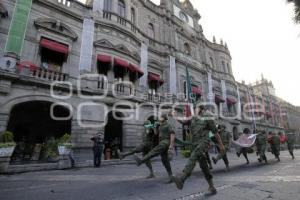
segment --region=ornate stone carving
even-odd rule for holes
[[[53,32],[57,34],[63,35],[63,36],[71,38],[73,41],[77,40],[78,36],[75,31],[72,30],[69,26],[58,20],[51,18],[39,18],[34,21],[34,25],[39,29],[45,29],[45,30]]]

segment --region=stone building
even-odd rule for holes
[[[25,141],[30,144],[43,143],[50,137],[58,137],[65,133],[71,133],[76,160],[83,161],[90,159],[91,137],[100,131],[104,131],[107,149],[119,148],[123,150],[134,146],[140,141],[144,120],[149,119],[153,120],[163,102],[166,108],[177,102],[184,102],[187,94],[187,69],[189,73],[194,96],[205,102],[215,102],[219,113],[218,122],[226,124],[229,131],[236,135],[246,127],[253,128],[253,124],[276,131],[283,130],[275,111],[278,107],[272,99],[273,110],[272,121],[267,112],[262,113],[265,117],[257,122],[244,115],[239,114],[247,103],[256,101],[255,88],[236,82],[232,70],[230,53],[226,43],[206,40],[199,22],[201,16],[189,1],[169,0],[162,0],[159,6],[148,0],[94,0],[84,4],[74,0],[1,0],[0,41],[0,131],[8,130],[13,132],[17,141]],[[134,119],[127,119],[132,115],[131,108],[138,108]],[[178,125],[177,130],[178,137],[182,137],[182,128]],[[52,119],[48,113],[52,114],[60,120]],[[265,97],[266,104],[271,100]],[[117,107],[118,111],[112,111]],[[106,122],[106,126],[101,126]]]

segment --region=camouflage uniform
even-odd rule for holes
[[[289,152],[293,159],[295,159],[293,151],[294,151],[294,147],[295,141],[296,137],[295,139],[295,134],[291,133],[287,134],[287,145]]]
[[[267,164],[267,159],[265,154],[267,143],[267,137],[265,132],[263,131],[258,131],[258,134],[256,140],[256,144],[257,150],[259,157],[259,162],[265,161]]]
[[[147,154],[142,158],[140,159],[137,157],[135,157],[138,166],[139,166],[144,163],[148,162],[151,159],[159,155],[161,156],[161,160],[169,176],[170,180],[171,180],[172,175],[172,171],[170,163],[168,156],[168,152],[170,144],[170,140],[171,134],[175,134],[174,133],[173,127],[168,123],[168,120],[165,120],[161,125],[160,123],[159,129],[158,127],[160,141],[158,145],[155,147]]]
[[[278,159],[279,162],[280,160],[279,156],[280,154],[280,139],[278,135],[273,134],[271,137],[271,148],[272,152],[274,155],[276,159]]]
[[[213,177],[210,171],[207,161],[206,152],[208,151],[210,144],[209,132],[216,133],[216,126],[214,120],[208,115],[205,114],[201,116],[194,116],[190,121],[186,122],[189,123],[191,128],[192,140],[193,145],[192,146],[192,152],[190,157],[183,171],[183,173],[173,178],[173,179],[176,184],[178,189],[182,189],[185,181],[191,174],[197,162],[198,162],[203,173],[210,187],[209,189],[214,193],[216,193],[215,189],[212,182]]]
[[[230,133],[225,130],[225,126],[222,126],[221,129],[220,136],[222,141],[225,148],[225,151],[220,151],[219,147],[217,145],[218,154],[216,158],[212,158],[214,163],[216,164],[220,159],[224,159],[223,160],[225,164],[228,171],[229,169],[229,163],[227,155],[227,152],[230,148],[230,142],[232,137]]]
[[[151,126],[151,122],[147,120],[144,124],[145,127],[143,137],[143,143],[139,145],[130,151],[126,153],[119,153],[120,160],[130,155],[132,155],[136,153],[143,153],[143,157],[144,156],[150,152],[153,147],[154,137],[154,132],[153,128],[146,128],[147,126]],[[150,160],[149,160],[145,162],[145,165],[149,168],[150,174],[147,178],[153,178],[154,176],[154,174],[151,162]]]

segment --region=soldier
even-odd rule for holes
[[[248,154],[248,150],[251,148],[242,147],[244,148],[241,148],[239,152],[236,153],[239,158],[242,153],[247,162],[245,163],[248,165],[250,163],[247,155]],[[250,134],[250,129],[246,128],[243,130],[244,137],[247,137],[248,138]]]
[[[265,154],[267,144],[267,140],[266,131],[262,131],[258,130],[257,133],[256,143],[257,149],[257,153],[259,156],[258,161],[260,162],[265,161],[265,163],[268,163],[267,158]]]
[[[275,158],[280,162],[280,156],[279,158],[280,152],[280,138],[277,134],[270,132],[271,137],[270,138],[269,140],[271,148],[272,154],[274,154]]]
[[[191,128],[192,140],[192,152],[190,157],[182,173],[177,175],[178,176],[173,177],[173,181],[174,181],[178,189],[182,189],[185,181],[191,174],[195,166],[198,160],[200,166],[207,181],[209,186],[208,193],[213,195],[217,193],[217,191],[213,183],[213,177],[208,166],[206,154],[208,150],[210,142],[209,132],[216,133],[216,138],[221,150],[224,150],[224,147],[219,136],[217,132],[215,123],[213,117],[204,111],[204,106],[197,107],[195,112],[197,115],[192,117],[192,119],[181,123],[189,124]]]
[[[293,151],[294,151],[294,147],[295,141],[296,137],[295,139],[295,134],[293,133],[288,133],[287,135],[287,139],[286,143],[287,141],[287,145],[290,155],[291,155],[293,160],[295,159]]]
[[[137,165],[138,166],[149,161],[153,158],[159,155],[161,156],[161,160],[169,176],[169,179],[167,183],[171,183],[172,171],[169,158],[169,151],[172,152],[174,151],[175,131],[174,133],[173,127],[169,124],[167,115],[162,115],[160,119],[159,127],[158,128],[159,138],[160,140],[158,145],[151,150],[148,154],[144,155],[144,157],[140,159],[139,157],[135,156],[135,158]]]
[[[230,145],[231,139],[232,137],[230,133],[226,131],[226,126],[224,125],[219,125],[218,127],[218,131],[224,146],[225,147],[225,151],[220,151],[220,149],[217,145],[218,154],[216,158],[214,157],[212,157],[214,164],[218,164],[216,163],[221,159],[223,159],[224,162],[226,167],[226,170],[229,171],[229,163],[227,155],[227,151],[230,149]]]
[[[136,153],[143,153],[143,157],[144,156],[149,153],[152,148],[153,148],[154,136],[154,132],[153,127],[150,121],[148,120],[147,119],[144,123],[144,130],[143,139],[143,143],[136,147],[132,150],[126,153],[122,153],[119,151],[118,150],[119,157],[121,160],[130,155],[132,155]],[[149,160],[146,162],[145,163],[148,168],[150,172],[149,176],[146,178],[154,178],[155,176],[153,170],[152,165],[150,160]]]

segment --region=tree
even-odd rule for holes
[[[296,23],[300,23],[300,0],[287,0],[288,3],[293,3],[295,7],[294,11],[295,13],[294,19]]]

